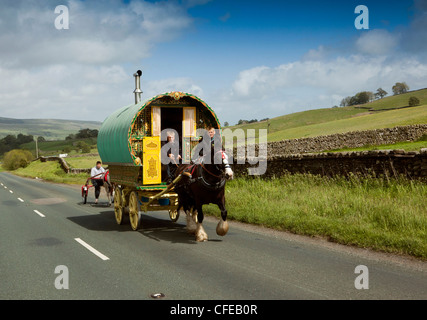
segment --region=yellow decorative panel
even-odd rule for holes
[[[161,184],[161,159],[160,155],[161,145],[160,137],[159,136],[155,137],[147,137],[143,138],[143,184]]]

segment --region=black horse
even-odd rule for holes
[[[218,235],[223,236],[228,232],[227,211],[225,207],[225,181],[233,178],[233,172],[228,162],[228,158],[223,149],[216,151],[212,144],[210,155],[210,162],[208,154],[199,158],[191,164],[184,164],[179,166],[176,171],[176,176],[181,175],[183,176],[174,188],[178,195],[179,203],[178,210],[183,209],[187,215],[187,231],[196,235],[196,241],[207,241],[208,237],[202,225],[204,217],[202,206],[209,203],[217,204],[221,212],[221,218],[217,226],[216,231]]]

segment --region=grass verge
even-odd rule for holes
[[[41,161],[34,161],[29,165],[25,168],[21,168],[14,171],[12,173],[20,176],[34,178],[38,177],[45,180],[57,183],[75,184],[79,184],[83,185],[88,177],[88,175],[83,173],[81,174],[67,174],[63,171],[58,162],[54,161],[50,161],[42,163]]]
[[[227,208],[230,219],[305,235],[325,237],[334,242],[393,253],[406,254],[427,260],[427,210],[426,206],[427,186],[424,182],[403,179],[389,180],[352,176],[347,179],[343,177],[327,178],[306,174],[295,174],[267,180],[256,178],[238,178],[228,183],[226,189]],[[213,205],[207,205],[204,210],[208,214],[220,216],[219,209]]]

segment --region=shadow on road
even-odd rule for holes
[[[138,233],[143,235],[151,240],[160,241],[167,241],[173,243],[181,243],[196,244],[196,242],[193,235],[189,235],[186,231],[185,225],[167,220],[154,217],[147,214],[142,214],[141,228],[136,232],[131,229],[129,222],[129,217],[125,214],[122,226],[117,224],[114,217],[114,211],[110,211],[102,211],[98,214],[69,217],[67,219],[89,230],[96,231],[110,231],[123,232]]]

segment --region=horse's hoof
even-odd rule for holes
[[[199,242],[203,242],[208,240],[208,236],[203,227],[201,224],[198,224],[196,232],[196,241]]]
[[[201,236],[196,236],[196,241],[199,242],[204,242],[208,241],[208,237],[203,235],[199,235]]]
[[[227,233],[229,229],[229,226],[227,221],[223,221],[221,218],[218,224],[216,229],[216,233],[220,236],[225,236]]]

